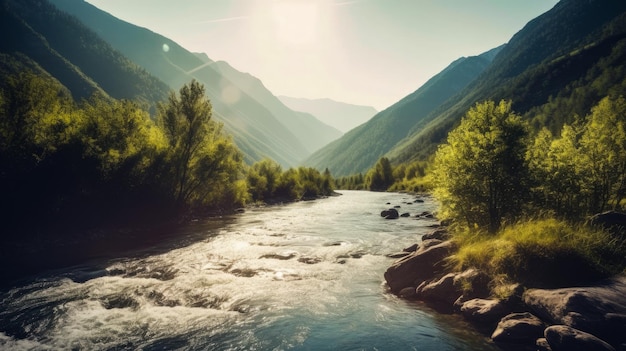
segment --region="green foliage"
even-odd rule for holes
[[[19,230],[50,232],[52,225],[79,227],[88,227],[123,221],[165,219],[180,215],[179,210],[198,210],[239,206],[248,200],[247,185],[241,178],[243,163],[240,152],[223,133],[221,125],[210,121],[210,104],[203,94],[203,87],[193,82],[181,89],[181,97],[172,96],[168,105],[162,105],[161,125],[154,124],[148,113],[133,102],[114,100],[97,94],[79,106],[73,103],[61,85],[52,79],[26,71],[7,79],[0,93],[0,191],[3,195],[0,206],[8,218],[7,227],[22,226],[25,217],[36,217],[38,221],[32,221]]]
[[[374,167],[366,174],[365,179],[365,185],[369,190],[380,191],[386,191],[394,182],[394,171],[392,167],[388,158],[382,156],[378,161]]]
[[[334,181],[331,174],[328,170],[321,174],[317,169],[305,167],[291,168],[283,172],[281,166],[273,160],[266,159],[253,164],[247,171],[246,178],[250,195],[253,201],[289,201],[316,198],[322,196],[328,196],[332,194],[334,190]]]
[[[524,222],[508,227],[494,236],[475,230],[467,230],[457,233],[455,239],[461,248],[453,258],[458,269],[473,267],[481,269],[494,277],[502,275],[531,287],[555,287],[594,281],[620,272],[626,264],[626,242],[617,239],[607,232],[580,225],[575,226],[567,222],[548,218],[546,219]]]
[[[440,146],[435,157],[433,173],[434,193],[441,202],[443,217],[462,221],[471,227],[476,226],[487,229],[494,234],[500,227],[503,221],[513,221],[519,216],[527,194],[527,166],[524,158],[526,149],[527,127],[520,117],[511,111],[511,103],[502,101],[498,104],[491,101],[478,104],[469,110],[459,126],[448,135],[447,143]]]
[[[540,130],[528,151],[527,156],[534,181],[533,193],[536,207],[548,209],[558,216],[574,220],[609,209],[620,209],[626,190],[626,103],[623,97],[615,98],[606,97],[595,106],[584,122],[578,121],[571,125],[564,124],[559,137],[555,137],[546,129]]]

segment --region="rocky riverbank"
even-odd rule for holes
[[[531,289],[518,284],[508,286],[509,295],[506,299],[493,297],[489,285],[493,278],[475,269],[458,272],[453,271],[449,263],[457,248],[444,226],[421,238],[421,242],[389,256],[398,259],[385,271],[385,278],[392,293],[404,298],[425,301],[442,313],[458,313],[471,322],[480,330],[491,336],[492,340],[504,349],[569,351],[584,350],[626,350],[626,275],[620,275],[590,286],[549,289]]]

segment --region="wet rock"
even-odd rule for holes
[[[299,262],[307,264],[316,264],[321,262],[322,260],[321,258],[317,257],[301,257],[298,259],[298,263]]]
[[[426,249],[440,244],[444,241],[436,239],[429,239],[431,240],[426,240],[422,241],[421,246],[420,244],[420,249]]]
[[[399,214],[397,210],[395,209],[389,209],[381,212],[381,217],[385,218],[386,219],[395,219],[399,218]]]
[[[408,213],[403,213],[399,216],[405,218],[410,217],[410,213],[406,212]]]
[[[626,275],[621,275],[600,283],[596,286],[555,289],[529,289],[523,295],[524,302],[537,316],[554,324],[563,324],[594,335],[612,344],[617,345],[626,342],[626,302]]]
[[[416,295],[416,288],[414,287],[406,287],[399,291],[398,296],[404,298],[414,298]]]
[[[398,252],[385,255],[387,256],[385,257],[393,258],[397,259],[405,257],[411,254],[412,253],[405,251],[401,251],[403,252]]]
[[[544,334],[547,341],[553,351],[615,351],[615,348],[606,342],[593,335],[565,325],[553,325],[544,330]]]
[[[260,256],[260,258],[265,259],[270,259],[287,260],[291,259],[297,256],[297,252],[286,252],[284,253],[275,253],[267,254]]]
[[[529,344],[543,336],[543,332],[545,328],[545,324],[537,317],[527,312],[523,313],[516,313],[510,314],[501,319],[491,337],[495,342],[504,343],[525,343]]]
[[[442,228],[438,228],[430,233],[424,234],[422,237],[422,241],[426,240],[435,239],[445,241],[443,240],[448,240],[452,237],[451,236],[447,230],[448,229]]]
[[[424,281],[433,279],[436,275],[445,272],[445,260],[456,248],[452,242],[448,241],[427,248],[423,247],[409,255],[397,261],[390,267],[386,271],[384,276],[392,292],[397,293],[403,288],[413,286],[417,286]]]
[[[403,249],[404,252],[414,252],[419,248],[419,244],[416,243],[408,247]]]
[[[422,199],[417,199],[413,201],[416,203],[424,203],[424,200]]]
[[[462,304],[461,311],[462,315],[468,320],[480,323],[494,323],[496,322],[511,312],[510,307],[503,301],[495,299],[471,299]]]
[[[402,207],[399,205],[394,206],[395,209],[398,209]]]
[[[537,351],[552,351],[548,342],[546,338],[543,337],[536,340],[535,345],[537,347]]]
[[[438,280],[428,283],[417,290],[417,297],[425,300],[445,303],[449,305],[454,305],[455,301],[459,299],[464,293],[467,298],[486,297],[489,293],[488,285],[489,278],[486,274],[474,269],[469,269],[460,273],[451,273],[447,274]]]
[[[452,305],[454,302],[461,294],[460,290],[455,286],[454,281],[456,274],[454,273],[450,273],[445,275],[440,279],[422,286],[416,291],[418,299],[419,298],[427,301],[444,303]]]

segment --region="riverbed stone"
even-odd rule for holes
[[[623,274],[589,287],[579,287],[555,289],[531,289],[526,291],[523,296],[524,303],[539,317],[554,324],[563,324],[594,335],[612,344],[618,345],[626,342],[626,275]]]
[[[491,337],[495,342],[502,343],[522,343],[529,344],[542,337],[546,325],[537,317],[527,312],[522,313],[513,313],[508,315],[501,319]]]
[[[419,244],[416,243],[412,245],[403,249],[404,252],[415,252],[419,248]]]
[[[453,306],[458,299],[464,294],[467,298],[486,297],[489,293],[488,285],[489,277],[483,273],[475,269],[469,269],[463,272],[449,273],[438,279],[423,285],[417,292],[417,297],[426,301],[439,302],[445,303]]]
[[[386,219],[395,219],[399,218],[399,214],[397,210],[394,208],[390,208],[390,209],[382,211],[380,216]]]
[[[385,279],[392,292],[397,294],[402,288],[413,286],[418,286],[424,281],[433,279],[437,275],[445,272],[446,268],[445,260],[456,248],[455,244],[450,241],[446,241],[426,248],[422,246],[416,251],[409,255],[395,262],[388,268],[384,274]]]
[[[554,325],[545,329],[544,334],[547,341],[553,351],[615,351],[615,348],[606,342],[593,335],[565,325]]]
[[[422,238],[423,241],[432,239],[443,240],[441,241],[448,240],[449,240],[451,236],[446,228],[439,228],[429,233],[423,235]]]
[[[466,301],[462,306],[461,311],[462,315],[467,319],[474,322],[483,323],[495,323],[502,318],[512,312],[511,309],[504,301],[496,299],[483,299],[477,298]]]

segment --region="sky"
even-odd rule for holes
[[[553,7],[558,0],[85,0],[101,9],[121,19],[149,29],[176,42],[190,51],[206,53],[213,61],[225,61],[238,70],[257,76],[273,94],[302,98],[328,98],[343,102],[374,107],[378,110],[385,109],[417,89],[453,61],[461,57],[477,55],[505,43],[529,21]]]

